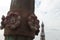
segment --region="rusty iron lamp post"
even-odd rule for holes
[[[35,37],[35,35],[38,35],[40,26],[39,25],[39,19],[38,21],[36,14],[35,16],[34,11],[35,7],[34,6],[35,2],[34,4],[35,0],[11,0],[10,10],[8,12],[6,17],[4,16],[2,16],[1,28],[0,29],[3,29],[4,27],[4,32],[5,40],[33,40]]]

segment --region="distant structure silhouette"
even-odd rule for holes
[[[39,36],[41,36],[40,40],[45,40],[45,36],[44,27],[44,23],[42,21],[41,28],[41,35]]]

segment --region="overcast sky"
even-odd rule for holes
[[[43,21],[45,25],[45,28],[46,40],[60,40],[59,36],[60,38],[60,0],[36,0],[35,3],[35,13],[40,21],[41,23]],[[5,15],[5,17],[8,11],[9,11],[10,5],[11,0],[0,0],[0,21],[1,23],[1,19],[2,15]],[[1,31],[0,29],[0,40],[3,40],[4,36],[3,38],[3,30]],[[36,36],[35,40],[40,40],[39,36],[40,37],[40,35],[38,36]]]

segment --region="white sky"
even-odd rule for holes
[[[45,28],[46,40],[60,40],[59,36],[60,38],[60,0],[40,0],[41,2],[41,3],[38,8],[36,6],[36,11],[35,12],[38,17],[40,20],[40,21],[44,20],[43,21],[45,25]]]
[[[45,25],[46,39],[47,40],[60,40],[59,38],[60,36],[59,32],[60,34],[60,0],[36,0],[36,5],[35,3],[36,10],[35,8],[35,13],[40,21],[41,23],[42,21],[42,19]],[[5,15],[5,17],[8,11],[9,11],[10,5],[11,0],[0,0],[0,20],[1,20],[2,15]],[[2,38],[3,38],[3,30],[2,31],[0,30],[1,35],[0,33],[0,39],[3,40]],[[39,36],[40,38],[40,34],[38,37],[37,36],[35,40],[40,40]],[[57,36],[56,33],[56,31],[57,32]],[[0,21],[0,22],[1,22],[2,21]],[[57,30],[58,30],[59,31],[57,31]],[[53,35],[55,36],[52,36]],[[1,36],[2,36],[2,37],[1,37]]]

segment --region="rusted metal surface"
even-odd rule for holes
[[[34,35],[38,35],[40,26],[39,25],[39,20],[38,20],[36,15],[34,13],[34,1],[36,0],[11,0],[11,4],[10,9],[8,12],[6,17],[2,16],[1,29],[5,28],[3,29],[5,29],[4,32],[5,37],[6,36],[10,36],[8,35],[13,36],[19,36],[17,35],[21,36],[25,36],[26,37],[27,36],[33,38],[36,36]]]
[[[17,9],[22,10],[26,10],[32,12],[34,12],[34,7],[35,9],[34,4],[35,0],[11,0],[11,5],[10,9],[15,9],[19,10]]]

